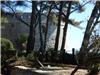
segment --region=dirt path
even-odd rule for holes
[[[32,72],[32,74],[30,74],[30,75],[70,75],[72,71],[75,69],[70,67],[47,67],[43,69],[28,68],[28,67],[24,67],[24,66],[15,66],[17,69],[20,69],[20,72],[18,70],[15,70],[13,68],[12,75],[29,75],[28,73],[25,72],[30,72],[26,70],[31,70],[30,73]],[[86,75],[87,74],[87,70],[84,70],[84,69],[80,69],[75,73],[75,75]],[[19,73],[21,73],[19,74]]]

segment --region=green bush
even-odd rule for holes
[[[1,64],[2,66],[6,64],[4,64],[6,61],[7,60],[15,55],[16,51],[14,47],[12,42],[9,40],[5,38],[1,38],[0,41],[1,39]]]
[[[19,39],[20,43],[25,43],[27,39],[27,35],[24,33],[22,34],[21,34]]]
[[[100,66],[100,64],[98,63],[94,63],[96,64],[90,64],[90,67],[89,65],[88,70],[89,74],[87,75],[98,75],[99,70]]]
[[[28,54],[26,58],[27,58],[27,60],[31,61],[35,61],[36,57],[34,51],[32,51],[32,52]]]
[[[53,50],[55,49],[53,48],[49,48],[47,52],[48,54],[48,60],[52,62],[57,62],[55,61],[59,60],[59,55],[57,50],[57,52]]]
[[[9,40],[5,38],[1,38],[1,50],[4,51],[11,50],[15,50],[12,42]]]
[[[51,56],[54,51],[54,48],[49,48],[48,51],[47,51],[49,56]]]
[[[17,52],[16,56],[24,55],[22,54],[25,53],[27,42],[27,37],[26,33],[21,33],[18,39],[17,40],[17,47],[19,50]]]

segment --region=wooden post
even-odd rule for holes
[[[76,49],[72,48],[72,53],[73,57],[75,54],[75,50]]]

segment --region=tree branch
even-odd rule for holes
[[[16,13],[12,7],[5,3],[3,4],[5,5],[11,9],[14,14],[16,18],[29,27],[30,25],[19,17]]]
[[[87,2],[80,6],[83,7],[90,2],[91,2],[91,0]],[[70,12],[70,14],[79,9],[80,8],[78,8],[74,9],[74,10]]]
[[[90,2],[92,1],[89,1],[85,3],[80,7],[83,7]],[[74,9],[74,10],[70,12],[70,14],[79,9],[78,8]],[[60,9],[55,5],[55,7],[58,11]],[[62,15],[66,18],[66,16],[62,11]]]

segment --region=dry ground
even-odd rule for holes
[[[76,66],[74,65],[59,64],[51,63],[45,63],[44,66],[45,64],[45,68],[40,68],[38,69],[33,67],[36,67],[36,64],[31,64],[33,63],[25,60],[23,61],[21,60],[19,60],[9,65],[14,66],[14,68],[13,68],[11,73],[13,73],[10,75],[70,75],[72,71],[73,71]],[[87,73],[88,73],[86,69],[80,69],[74,74],[77,75],[87,75]],[[27,74],[30,73],[32,74]],[[99,75],[100,75],[100,73],[98,74]],[[49,64],[51,65],[48,65]],[[28,67],[25,67],[26,66]],[[35,73],[37,74],[34,74]]]
[[[24,67],[24,66],[15,66],[16,68],[19,68],[22,69],[26,71],[27,70],[30,69],[33,72],[33,75],[70,75],[74,68],[71,67],[50,67],[50,66],[46,67],[43,70],[41,67],[40,69],[36,69],[36,68],[28,68],[28,67]],[[87,72],[87,70],[84,69],[80,69],[75,73],[75,75],[87,75],[88,72]],[[14,75],[17,75],[17,74],[15,74],[15,73],[18,73],[18,72],[14,71]],[[24,75],[24,74],[20,74],[20,75]],[[37,74],[34,74],[34,73],[37,73]],[[24,71],[23,72],[24,73]],[[100,75],[100,73],[99,74]],[[20,72],[21,73],[21,72]],[[25,74],[26,74],[26,73]],[[28,73],[27,73],[28,74]]]

